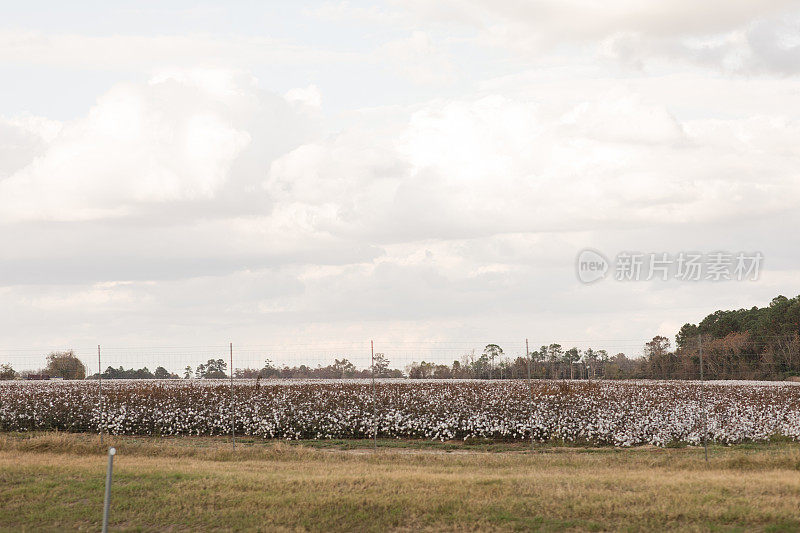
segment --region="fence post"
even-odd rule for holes
[[[529,392],[530,406],[530,415],[529,419],[530,427],[530,441],[531,451],[535,450],[534,449],[533,424],[533,395],[531,379],[531,374],[532,356],[529,350],[528,340],[527,337],[525,341],[526,351],[526,357],[528,361],[527,367],[527,379]]]
[[[373,449],[376,450],[377,448],[377,418],[376,395],[375,383],[374,348],[374,342],[375,341],[371,340],[371,363],[372,393],[373,415]]]
[[[233,450],[235,451],[235,406],[234,397],[233,374],[233,347],[231,341],[230,346],[230,399],[231,421],[232,443]]]
[[[102,533],[107,533],[108,529],[109,513],[111,494],[111,490],[113,466],[113,459],[116,452],[115,448],[111,447],[108,452],[108,462],[105,489],[104,508],[102,528]]]
[[[102,346],[98,345],[98,374],[99,396],[100,424],[99,422],[99,436],[100,444],[103,445],[103,433],[104,413],[104,409],[102,391],[102,376],[101,353],[101,347]]]
[[[705,404],[703,362],[702,339],[702,333],[699,336],[699,346],[700,368],[700,378],[701,384],[700,386],[701,404],[703,423],[703,441],[705,457],[705,461],[708,462],[707,432],[708,434],[707,425],[707,412]]]

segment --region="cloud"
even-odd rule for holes
[[[295,88],[286,92],[285,99],[290,103],[308,107],[309,108],[320,108],[322,105],[322,96],[319,88],[315,85],[312,84],[304,88]]]
[[[667,315],[689,320],[708,311],[705,301],[733,307],[767,301],[791,279],[794,257],[791,230],[798,222],[800,121],[792,110],[798,88],[791,82],[698,77],[622,78],[548,71],[481,84],[476,93],[336,114],[334,128],[327,122],[324,86],[304,85],[279,95],[268,92],[246,71],[194,68],[158,70],[146,83],[120,83],[101,96],[86,116],[62,123],[25,115],[0,120],[0,235],[5,243],[0,263],[1,318],[18,340],[37,336],[48,340],[112,338],[119,342],[161,339],[207,343],[221,336],[290,343],[312,331],[327,339],[365,339],[376,333],[395,339],[508,338],[535,326],[538,336],[650,336]],[[667,290],[647,285],[581,287],[575,280],[573,266],[576,251],[591,245],[611,255],[624,248],[673,252],[683,249],[760,249],[772,260],[783,261],[784,277],[733,291],[727,286]],[[432,40],[426,33],[404,42],[421,57]],[[400,57],[397,69],[417,56]]]
[[[432,3],[410,0],[401,3],[420,20],[430,23],[448,23],[471,27],[477,31],[476,43],[495,46],[529,57],[540,57],[560,48],[574,54],[584,48],[600,50],[606,55],[638,68],[655,59],[678,60],[735,73],[751,73],[770,72],[784,74],[797,74],[797,31],[800,26],[800,4],[795,0],[693,2],[689,0],[666,2],[634,2],[623,0],[595,3],[547,0],[533,3],[514,0],[451,2]]]
[[[357,130],[296,149],[273,163],[265,187],[271,196],[303,213],[309,228],[379,242],[398,242],[422,239],[474,237],[512,232],[575,231],[606,225],[703,222],[745,216],[759,216],[790,209],[800,196],[792,161],[799,156],[790,146],[798,131],[798,122],[765,117],[742,120],[678,120],[663,106],[645,103],[637,95],[619,91],[574,104],[559,115],[547,117],[537,102],[515,100],[497,96],[443,103],[435,102],[414,111],[402,128],[382,139]]]
[[[377,24],[396,25],[406,19],[405,14],[397,10],[391,11],[376,5],[372,5],[368,7],[355,5],[347,1],[332,2],[328,1],[315,8],[308,8],[304,11],[311,15],[327,20],[341,23],[354,21],[372,24]]]
[[[7,174],[0,176],[0,236],[8,247],[0,259],[0,286],[71,285],[126,281],[142,282],[227,276],[243,270],[262,271],[299,263],[336,264],[369,261],[382,252],[369,243],[350,241],[345,236],[311,225],[290,199],[266,194],[261,185],[272,160],[319,137],[319,114],[308,110],[321,96],[315,86],[291,91],[285,98],[262,90],[251,75],[233,71],[190,69],[157,72],[146,84],[119,84],[100,97],[86,116],[63,124],[26,116],[0,121],[0,147],[12,156],[3,160]]]
[[[59,122],[29,115],[23,115],[18,117],[10,118],[0,117],[0,181],[8,177],[31,163],[58,134],[62,126]]]
[[[621,32],[607,38],[600,44],[604,55],[636,68],[643,68],[655,60],[672,60],[707,67],[733,74],[775,74],[785,76],[797,74],[800,70],[800,65],[796,59],[800,51],[800,42],[796,37],[800,29],[800,12],[789,15],[756,19],[746,25],[727,32],[699,37],[672,38],[648,35],[638,32]]]
[[[223,36],[203,34],[152,35],[92,35],[61,33],[51,33],[29,30],[3,29],[0,33],[0,64],[29,66],[36,65],[64,68],[81,68],[119,70],[141,69],[147,71],[160,67],[201,68],[250,68],[255,64],[287,65],[310,64],[328,64],[336,62],[351,62],[359,58],[359,54],[311,47],[263,37]]]
[[[515,0],[491,0],[449,1],[433,4],[416,0],[407,0],[400,4],[429,20],[447,20],[468,23],[509,38],[515,37],[524,41],[523,30],[529,30],[528,39],[541,42],[545,40],[596,40],[617,32],[639,31],[658,36],[720,33],[748,23],[756,18],[797,7],[796,0],[769,0],[757,3],[744,0],[730,1],[716,0],[699,4],[690,0],[678,0],[668,3],[616,0],[600,3],[573,1],[546,0],[534,3]]]
[[[57,137],[48,144],[46,150],[30,164],[0,183],[1,216],[6,219],[84,220],[130,214],[137,203],[175,201],[214,197],[225,182],[232,162],[250,142],[250,135],[230,121],[224,111],[236,102],[220,100],[219,95],[201,85],[175,79],[161,79],[147,86],[119,85],[101,98],[86,118],[65,125]]]
[[[86,117],[55,127],[42,122],[39,136],[17,125],[13,131],[19,140],[30,145],[29,151],[14,149],[18,162],[10,158],[4,161],[9,175],[0,182],[0,218],[7,221],[28,220],[87,220],[133,216],[148,212],[149,205],[220,200],[220,208],[231,190],[240,190],[260,181],[265,162],[293,146],[293,140],[306,134],[308,118],[294,110],[285,99],[260,91],[252,77],[226,71],[193,70],[158,73],[146,84],[119,84],[101,97]]]
[[[381,46],[377,53],[378,58],[387,60],[405,77],[414,83],[424,85],[441,85],[452,81],[457,77],[456,69],[452,60],[442,48],[435,44],[427,33],[417,30],[407,38],[391,41]]]

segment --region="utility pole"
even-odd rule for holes
[[[529,350],[528,338],[527,337],[525,341],[526,351],[526,357],[528,361],[528,372],[527,379],[529,392],[530,408],[531,413],[529,418],[530,422],[530,440],[531,452],[534,448],[533,425],[533,395],[531,379],[531,374],[532,356]]]
[[[232,447],[235,452],[235,408],[234,397],[233,374],[233,352],[232,341],[230,344],[230,398],[231,420],[232,442]]]
[[[100,419],[99,428],[99,434],[100,444],[103,445],[103,432],[104,414],[104,410],[102,392],[102,376],[101,353],[101,347],[102,346],[98,345],[98,374],[99,396]]]
[[[374,342],[375,341],[371,340],[371,363],[372,385],[372,393],[373,415],[373,447],[375,451],[377,448],[377,422],[376,399],[375,376],[374,346]]]
[[[702,337],[700,333],[699,340],[700,373],[701,387],[700,391],[701,399],[701,404],[703,423],[703,440],[705,457],[705,461],[708,462],[707,432],[708,434],[707,425],[707,415],[705,403],[704,385],[703,364]]]

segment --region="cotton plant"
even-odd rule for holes
[[[800,440],[800,386],[782,383],[744,382],[610,381],[533,381],[530,390],[526,381],[443,381],[437,380],[379,381],[374,394],[368,381],[293,380],[256,385],[254,381],[236,380],[233,385],[223,380],[164,381],[154,380],[116,380],[103,383],[103,406],[101,413],[97,383],[89,381],[39,382],[8,382],[0,385],[0,431],[100,431],[123,435],[229,435],[234,420],[236,434],[273,439],[371,438],[376,427],[380,438],[447,440],[486,439],[552,441],[620,446],[702,444],[704,433],[710,441],[725,444],[766,441],[776,436]]]

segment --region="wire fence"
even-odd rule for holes
[[[574,339],[539,345],[525,339],[489,343],[477,341],[444,342],[370,341],[246,345],[226,342],[215,345],[181,346],[119,346],[99,345],[72,347],[0,348],[1,378],[50,379],[62,377],[66,379],[223,378],[232,375],[235,379],[276,378],[371,378],[375,362],[377,377],[457,379],[525,379],[529,374],[536,379],[699,379],[699,338],[692,344],[677,352],[646,346],[653,341],[644,339]],[[717,342],[706,342],[705,375],[708,379],[782,380],[800,373],[800,341],[796,334],[748,342],[740,347]],[[66,353],[72,358],[50,363],[49,355]]]
[[[800,358],[769,361],[751,345],[736,352],[738,360],[758,365],[739,369],[718,346],[704,346],[698,337],[697,349],[680,354],[651,352],[646,359],[622,358],[610,355],[643,347],[646,341],[605,339],[602,349],[565,349],[573,340],[534,348],[524,340],[513,343],[364,342],[279,345],[240,345],[225,342],[215,346],[107,347],[101,345],[70,350],[0,349],[0,362],[14,369],[14,378],[0,382],[0,432],[63,431],[121,435],[230,437],[232,446],[241,438],[292,439],[388,439],[472,440],[478,439],[609,444],[616,446],[721,443],[761,441],[777,438],[800,439],[800,387],[789,381],[751,381],[759,372],[783,376],[800,375]],[[613,380],[617,377],[656,377],[661,380]],[[726,380],[702,381],[721,376]]]

